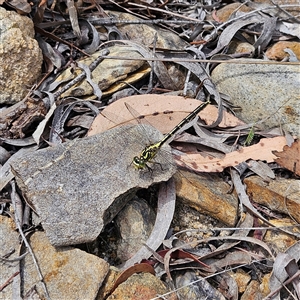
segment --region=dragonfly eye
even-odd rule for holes
[[[133,159],[133,163],[138,164],[140,164],[140,158],[137,156],[136,155]]]
[[[136,169],[144,169],[145,167],[145,160],[143,158],[136,156],[133,159],[133,164]]]

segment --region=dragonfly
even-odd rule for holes
[[[141,170],[146,169],[151,170],[147,163],[151,163],[163,145],[169,142],[176,133],[178,133],[181,128],[187,124],[191,122],[196,118],[198,113],[206,107],[210,102],[208,99],[207,101],[202,103],[194,110],[187,116],[177,125],[170,131],[166,134],[164,136],[161,140],[155,143],[153,143],[145,147],[142,151],[139,156],[135,156],[132,161],[133,166],[138,170]],[[131,109],[128,107],[127,105],[127,109]]]

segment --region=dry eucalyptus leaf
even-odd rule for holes
[[[83,115],[78,115],[74,117],[70,118],[71,119],[67,122],[67,126],[72,127],[76,127],[78,126],[84,128],[89,129],[92,123],[94,118],[92,116],[85,114]]]
[[[67,3],[68,9],[71,23],[74,34],[78,37],[76,38],[81,38],[81,33],[78,21],[78,17],[77,10],[75,6],[75,4],[73,0],[68,0],[66,1]]]
[[[285,146],[284,147],[282,152],[277,151],[273,151],[273,155],[274,153],[278,158],[274,160],[277,163],[281,166],[291,171],[300,176],[300,151],[299,140],[298,140],[293,143],[291,147]]]
[[[52,116],[57,106],[56,106],[55,102],[54,102],[47,113],[44,119],[41,121],[32,135],[33,138],[37,145],[39,145],[40,140],[42,135],[49,120]]]
[[[269,285],[271,292],[270,294],[272,294],[278,290],[278,292],[282,286],[283,288],[283,284],[289,277],[289,275],[286,270],[286,268],[294,259],[297,263],[299,261],[300,245],[299,241],[293,245],[284,253],[279,253],[276,258],[273,266],[273,270],[272,274],[270,278]],[[272,299],[281,299],[280,297],[280,293],[275,293],[275,295],[272,295]]]
[[[147,247],[145,246],[141,247],[140,250],[122,265],[122,269],[124,269],[135,264],[143,259],[148,258],[153,254],[148,248],[148,247],[156,251],[163,241],[167,233],[173,218],[175,207],[176,194],[175,187],[175,182],[172,178],[166,183],[161,183],[158,195],[158,202],[157,213],[155,223],[152,231],[146,243]]]
[[[89,21],[85,20],[80,20],[79,24],[81,25],[79,26],[86,27],[87,29],[87,38],[90,36],[92,36],[92,40],[90,44],[87,46],[85,45],[84,49],[86,53],[91,54],[95,53],[98,47],[101,42],[100,39],[100,35],[98,31],[96,29]]]
[[[23,15],[27,14],[31,12],[31,5],[27,1],[21,0],[10,0],[5,1],[7,5],[8,5],[16,9],[16,10],[19,14]]]
[[[291,35],[296,37],[299,38],[300,38],[299,27],[299,25],[295,23],[283,22],[279,22],[277,27],[276,29],[285,34]]]
[[[261,161],[250,160],[250,161],[247,162],[248,168],[256,174],[258,175],[266,181],[268,181],[271,177],[271,179],[275,179],[275,175],[273,171],[269,165]]]
[[[179,96],[169,96],[148,94],[146,95],[136,95],[120,99],[107,107],[102,113],[97,116],[92,125],[88,135],[93,135],[107,130],[111,128],[129,123],[137,123],[136,118],[143,116],[147,123],[149,123],[163,133],[167,133],[172,129],[202,102],[194,99],[189,99]],[[217,108],[212,105],[209,105],[199,113],[201,119],[208,124],[213,123],[219,114]],[[231,127],[243,124],[242,121],[228,113],[224,112],[223,115],[223,120],[219,126],[222,127]],[[135,116],[126,108],[125,103],[126,103],[136,111],[137,115]],[[140,120],[143,124],[143,119]]]
[[[51,62],[55,67],[59,69],[60,68],[65,64],[65,60],[62,55],[61,53],[54,48],[48,43],[44,41],[41,37],[38,37],[37,40],[39,44],[39,46],[42,50],[43,52],[44,60],[46,57],[48,61],[48,65]]]
[[[271,152],[276,151],[281,151],[286,144],[286,139],[282,136],[271,138],[265,139],[261,139],[259,143],[248,147],[241,148],[240,150],[225,154],[223,158],[216,158],[209,156],[204,157],[200,153],[177,156],[175,157],[177,164],[183,167],[187,167],[192,170],[196,172],[221,172],[225,168],[231,166],[235,166],[241,163],[250,159],[256,160],[260,160],[270,162],[275,162],[276,156]]]
[[[234,251],[232,252],[227,252],[225,257],[220,259],[219,258],[215,260],[213,264],[211,264],[211,266],[212,268],[217,270],[222,268],[231,266],[236,265],[251,264],[251,262],[252,260],[250,255],[245,255],[247,254],[243,251]]]
[[[252,15],[248,17],[247,18],[238,20],[226,27],[219,37],[217,47],[206,56],[209,57],[221,51],[225,46],[229,45],[230,42],[234,36],[238,31],[238,30],[247,25],[255,23],[262,23],[264,20],[264,18],[257,15]]]

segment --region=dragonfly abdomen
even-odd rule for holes
[[[151,160],[155,157],[157,153],[164,143],[165,143],[175,134],[186,124],[192,121],[197,115],[205,106],[209,104],[209,100],[203,103],[202,103],[193,111],[168,133],[163,137],[163,139],[158,142],[154,144],[152,144],[144,148],[139,157],[135,156],[133,160],[133,163],[136,169],[144,169],[145,167],[149,169],[148,165],[147,167],[147,162],[151,162]]]

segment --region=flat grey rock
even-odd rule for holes
[[[241,107],[242,111],[236,114],[244,121],[250,123],[259,121],[268,118],[264,121],[265,129],[282,126],[282,128],[295,135],[300,136],[300,103],[299,99],[300,73],[300,67],[296,65],[286,65],[262,64],[245,64],[241,63],[242,64],[223,63],[217,66],[212,73],[212,79],[216,85],[219,91],[230,96],[230,100],[233,104]]]
[[[175,172],[176,168],[168,145],[164,146],[166,151],[160,151],[155,158],[157,163],[149,164],[152,170],[136,170],[131,163],[134,156],[138,155],[149,142],[147,136],[156,141],[162,139],[162,134],[151,126],[144,126],[147,130],[147,135],[141,133],[140,125],[136,126],[130,125],[116,128],[94,136],[68,142],[52,147],[33,152],[12,163],[12,169],[16,177],[17,183],[26,198],[34,207],[41,223],[51,244],[57,246],[77,244],[93,241],[100,233],[104,225],[111,221],[130,199],[136,190],[140,188],[146,188],[152,184],[163,181],[167,181]]]

